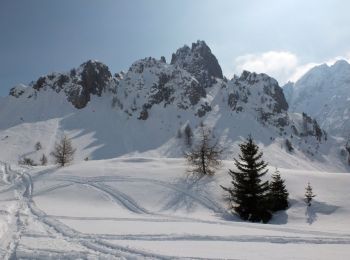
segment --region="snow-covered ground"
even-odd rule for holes
[[[227,170],[233,166],[232,161],[225,161],[221,170],[213,177],[196,178],[186,174],[186,165],[184,159],[175,159],[135,157],[81,162],[63,168],[45,167],[22,168],[0,163],[0,259],[7,259],[101,259],[116,259],[120,258],[135,259],[147,258],[152,259],[197,258],[212,259],[349,259],[350,255],[350,175],[346,173],[333,173],[284,169],[280,170],[289,190],[291,206],[286,212],[277,213],[269,224],[260,224],[243,222],[228,212],[223,191],[219,185],[230,185]],[[312,206],[308,210],[303,200],[304,188],[309,180],[317,196]],[[271,166],[270,173],[275,169]]]

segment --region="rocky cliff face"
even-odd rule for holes
[[[54,73],[41,77],[31,85],[32,90],[27,97],[33,96],[36,92],[51,89],[58,93],[63,92],[67,95],[67,100],[73,104],[78,109],[84,108],[90,100],[92,95],[101,96],[102,92],[112,83],[113,79],[111,74],[107,66],[101,62],[89,60],[81,65],[76,69],[72,69],[69,73]],[[25,89],[22,85],[11,89],[9,94],[17,98],[24,94],[25,94]]]
[[[204,88],[209,87],[215,83],[215,78],[223,79],[222,71],[220,66],[216,58],[212,53],[210,49],[204,41],[198,41],[195,43],[193,43],[191,48],[185,45],[185,46],[179,49],[172,55],[171,64],[179,67],[187,71],[193,75]]]
[[[149,111],[153,106],[158,105],[164,107],[173,105],[180,110],[186,110],[194,107],[200,103],[200,100],[206,96],[205,90],[191,74],[180,68],[165,63],[163,59],[159,60],[150,57],[135,62],[123,76],[116,81],[116,90],[113,99],[115,104],[128,115],[132,116],[137,114],[139,119],[144,120],[148,118]]]
[[[283,127],[289,124],[289,120],[287,111],[288,109],[288,105],[284,97],[282,89],[279,86],[276,80],[265,74],[258,74],[245,71],[240,76],[236,76],[231,80],[225,84],[223,90],[227,99],[228,110],[229,109],[238,113],[253,113],[262,124],[271,124],[279,127]]]
[[[22,103],[35,108],[35,103],[41,103],[43,108],[38,108],[34,111],[45,111],[47,103],[38,99],[55,99],[54,95],[59,95],[79,111],[97,112],[95,106],[104,108],[113,120],[124,123],[116,127],[113,122],[109,122],[116,132],[120,132],[130,124],[134,126],[133,132],[143,131],[142,127],[149,124],[149,138],[157,138],[153,134],[155,128],[163,138],[159,140],[158,146],[170,139],[176,129],[183,129],[186,124],[196,128],[201,122],[208,122],[221,133],[227,132],[227,137],[235,140],[254,132],[257,138],[263,138],[267,142],[272,142],[277,138],[288,141],[289,146],[302,147],[302,140],[307,140],[308,148],[299,148],[316,155],[318,145],[326,140],[325,134],[315,120],[306,115],[290,113],[284,94],[277,81],[267,75],[245,71],[239,76],[235,76],[230,81],[223,78],[221,69],[215,57],[204,42],[198,41],[190,48],[186,46],[178,50],[173,56],[170,64],[166,63],[165,59],[145,58],[134,62],[126,72],[120,72],[112,75],[107,66],[97,61],[88,61],[66,73],[54,73],[41,77],[29,86],[18,86],[10,90],[10,98],[15,98],[17,104]],[[35,115],[19,112],[17,122],[23,122],[30,117],[31,121],[35,121]],[[137,145],[131,137],[127,144],[132,147]],[[50,118],[54,117],[55,109],[51,109]],[[7,114],[10,115],[12,110],[8,108]],[[41,119],[45,114],[40,112]],[[165,129],[170,133],[164,133]],[[264,137],[260,135],[264,131]],[[148,146],[153,147],[151,142]],[[88,105],[94,101],[93,105]]]

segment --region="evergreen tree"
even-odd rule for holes
[[[345,148],[348,153],[348,163],[350,166],[350,137],[345,146]]]
[[[285,141],[286,147],[289,152],[293,152],[294,150],[293,146],[289,139],[286,139]]]
[[[61,166],[65,166],[65,165],[73,160],[74,152],[75,154],[76,149],[73,148],[71,141],[65,134],[60,141],[60,142],[55,144],[55,146],[54,151],[50,154],[55,158],[55,162]]]
[[[42,149],[42,146],[40,142],[37,142],[35,145],[35,150],[38,151]]]
[[[280,172],[276,169],[275,173],[272,176],[272,180],[269,185],[269,206],[272,211],[284,210],[288,208],[288,198],[289,194],[287,190],[284,182],[286,182],[280,177]]]
[[[44,153],[40,159],[41,165],[45,166],[47,164],[47,160],[48,161],[46,156],[45,155]]]
[[[198,143],[189,151],[185,153],[185,157],[192,168],[188,171],[195,174],[206,175],[213,175],[217,169],[221,166],[221,162],[220,158],[223,150],[220,146],[217,140],[213,140],[210,135],[210,130],[202,124],[200,128],[200,139]]]
[[[193,143],[193,133],[191,128],[189,124],[187,124],[184,130],[185,144],[189,147],[191,147]]]
[[[311,186],[309,182],[308,183],[308,184],[306,188],[304,189],[306,189],[305,196],[305,201],[307,205],[307,206],[311,206],[311,203],[312,199],[317,195],[313,194],[313,191]]]
[[[239,145],[241,152],[239,156],[240,161],[234,158],[234,163],[237,169],[238,170],[229,170],[229,174],[232,178],[232,187],[228,188],[221,186],[229,195],[230,203],[233,209],[242,219],[254,222],[259,222],[263,221],[265,223],[269,221],[271,217],[271,214],[268,208],[268,192],[269,186],[268,181],[262,181],[261,178],[269,171],[266,169],[267,165],[262,159],[263,153],[259,151],[259,147],[254,142],[250,135],[245,142]]]

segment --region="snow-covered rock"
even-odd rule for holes
[[[180,67],[184,69],[193,75],[199,82],[199,83],[205,87],[209,87],[215,82],[215,78],[223,78],[222,70],[215,56],[211,52],[210,48],[206,44],[204,41],[197,41],[196,43],[192,43],[192,48],[186,45],[178,50],[172,55],[171,64]]]
[[[78,109],[84,108],[91,98],[91,95],[95,95],[100,96],[113,81],[112,76],[107,66],[101,62],[89,60],[78,67],[77,69],[73,69],[67,73],[54,73],[41,77],[31,85],[33,91],[26,97],[30,98],[33,94],[36,95],[40,91],[49,88],[58,93],[62,91],[67,95],[67,100],[73,104]],[[10,95],[18,97],[25,92],[17,87],[10,90]]]
[[[107,66],[98,61],[89,61],[66,73],[54,73],[41,77],[27,87],[16,87],[10,91],[10,95],[0,101],[0,137],[2,147],[8,148],[6,153],[0,153],[4,159],[15,161],[28,154],[35,158],[42,155],[32,150],[36,141],[41,141],[44,147],[42,152],[49,153],[54,143],[64,132],[72,136],[78,149],[77,159],[89,158],[102,159],[146,153],[150,156],[182,157],[184,150],[184,141],[179,138],[185,126],[190,126],[195,131],[202,122],[213,129],[213,133],[227,147],[225,157],[232,157],[232,152],[237,151],[237,143],[250,134],[262,145],[272,161],[279,161],[274,151],[276,147],[284,151],[287,156],[304,160],[319,160],[329,163],[322,157],[330,153],[329,144],[335,140],[326,140],[326,136],[315,120],[305,115],[288,112],[288,105],[281,89],[276,80],[265,74],[258,74],[245,71],[240,75],[228,80],[222,77],[221,69],[214,55],[202,40],[189,47],[180,48],[174,55],[169,65],[163,57],[159,60],[151,57],[135,61],[127,71],[112,75]],[[286,150],[286,141],[293,146],[294,152]]]
[[[293,85],[293,92],[290,98],[290,106],[292,111],[299,112],[304,112],[315,118],[325,130],[331,134],[338,135],[344,137],[348,137],[350,130],[350,64],[343,60],[339,60],[333,65],[329,66],[325,64],[315,67],[309,71],[299,80]]]

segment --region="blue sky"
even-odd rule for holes
[[[324,62],[332,62],[338,58],[349,59],[350,55],[350,17],[348,13],[350,6],[350,1],[324,0],[320,1],[312,0],[307,1],[295,0],[248,0],[244,1],[222,0],[211,1],[205,0],[128,0],[124,1],[90,0],[62,0],[58,1],[42,0],[21,1],[13,0],[0,0],[0,95],[6,95],[10,87],[18,83],[28,83],[42,75],[54,71],[67,71],[89,59],[97,59],[108,65],[113,73],[126,69],[136,60],[148,56],[159,57],[163,55],[170,61],[171,54],[185,44],[189,45],[198,39],[205,40],[218,59],[226,76],[230,78],[234,74],[246,69],[269,73],[283,83],[290,79],[295,79],[311,66]]]

